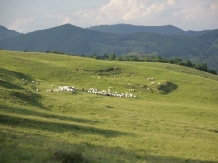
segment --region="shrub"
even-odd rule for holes
[[[57,152],[56,152],[51,156],[50,160],[55,161],[60,161],[62,163],[85,163],[85,161],[81,153],[67,153],[59,151]]]

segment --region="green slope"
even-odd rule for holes
[[[152,63],[124,62],[101,61],[87,58],[31,52],[24,52],[0,51],[0,127],[0,162],[102,162],[145,162],[149,163],[160,162],[166,163],[185,162],[203,163],[210,162],[218,162],[218,148],[217,144],[218,140],[217,134],[218,130],[217,119],[218,114],[217,110],[218,102],[218,76],[185,67],[170,64]],[[124,98],[96,95],[81,91],[82,87],[86,90],[92,87],[102,90],[111,87],[113,92],[128,92],[130,88],[134,88],[137,98]],[[79,89],[74,93],[66,92],[47,92],[48,89],[57,89],[60,84],[74,86]],[[154,78],[154,85],[147,78]],[[32,83],[33,80],[39,82],[39,84]],[[158,82],[162,83],[160,87]],[[25,82],[21,79],[29,81]]]

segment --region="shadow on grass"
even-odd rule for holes
[[[21,90],[5,89],[0,89],[0,98],[7,99],[5,100],[10,100],[11,102],[16,103],[23,105],[29,105],[42,108],[43,109],[49,109],[47,108],[42,104],[41,105],[40,99],[42,99],[42,96],[40,94],[34,93],[28,90]]]
[[[65,116],[53,114],[51,113],[52,114],[47,113],[39,112],[27,109],[20,108],[16,107],[6,106],[0,104],[0,108],[5,112],[10,113],[14,113],[22,115],[32,116],[36,116],[44,118],[54,119],[66,121],[72,121],[80,123],[84,123],[95,124],[98,122],[96,121],[89,120],[87,119],[77,118]]]
[[[26,80],[31,78],[28,77],[24,74],[23,73],[10,70],[3,68],[0,67],[0,75],[3,76],[12,76],[16,78],[21,80],[22,79],[26,79]]]
[[[209,161],[193,159],[183,158],[174,157],[160,156],[156,156],[148,153],[153,151],[149,150],[140,150],[140,155],[135,152],[137,151],[127,150],[126,150],[118,146],[116,147],[96,146],[86,142],[80,144],[81,147],[79,148],[86,149],[91,152],[94,156],[95,151],[97,151],[99,155],[100,156],[94,157],[93,156],[94,161],[92,160],[94,162],[105,162],[110,163],[119,162],[137,162],[156,163],[218,163],[218,161]],[[107,158],[116,158],[112,160]],[[99,153],[99,151],[102,151],[102,154]]]
[[[167,94],[177,89],[179,87],[177,85],[171,82],[164,82],[166,83],[162,83],[162,84],[158,86],[158,90],[162,93],[160,94]]]
[[[42,121],[34,119],[23,118],[9,115],[1,115],[0,113],[0,123],[6,125],[13,127],[16,126],[24,128],[28,128],[36,130],[40,130],[58,133],[61,133],[70,132],[75,135],[76,134],[96,134],[101,135],[107,137],[116,137],[122,135],[128,135],[128,133],[121,132],[112,130],[109,130],[92,127],[86,126],[82,126],[75,124],[68,124],[61,122],[54,122]]]
[[[0,87],[3,87],[7,89],[13,89],[24,90],[24,88],[19,86],[6,81],[0,79]]]
[[[0,90],[0,98],[7,99],[17,103],[24,104],[28,104],[34,106],[41,107],[39,108],[48,109],[38,101],[42,98],[42,96],[38,94],[26,89],[21,86],[14,84],[13,83],[14,78],[23,82],[26,84],[28,84],[28,82],[26,82],[22,81],[22,79],[25,80],[32,81],[33,79],[27,76],[22,73],[14,71],[8,70],[9,69],[0,68],[0,76],[7,79],[4,80],[0,79],[0,88],[3,88],[1,89]]]
[[[24,135],[20,133],[22,131],[17,131],[11,132],[9,129],[8,133],[2,132],[0,130],[0,142],[4,145],[0,149],[0,162],[14,162],[15,159],[18,162],[55,162],[53,161],[61,162],[61,160],[69,160],[69,154],[79,154],[77,158],[81,158],[82,157],[84,162],[91,163],[100,163],[104,162],[111,163],[140,162],[153,163],[218,163],[217,161],[183,158],[183,156],[178,157],[162,156],[157,156],[150,153],[155,153],[155,151],[149,149],[147,150],[127,150],[118,146],[112,147],[101,145],[96,145],[95,143],[87,142],[83,142],[79,144],[75,143],[72,144],[60,139],[51,140],[51,138],[43,136],[41,137],[28,134]],[[70,157],[72,162],[75,160]],[[32,157],[26,157],[30,155]]]

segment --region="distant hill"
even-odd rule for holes
[[[27,51],[38,51],[57,50],[61,51],[65,53],[84,54],[89,55],[87,54],[99,53],[101,44],[103,43],[104,44],[106,40],[110,40],[114,37],[118,37],[117,36],[110,34],[106,34],[101,32],[88,30],[68,24],[60,26],[49,29],[37,31],[18,36],[14,38],[8,38],[10,39],[0,41],[0,47],[4,49],[12,50]]]
[[[117,34],[121,35],[126,34],[131,34],[141,32],[145,32],[168,35],[172,35],[183,34],[184,32],[184,31],[176,27],[171,25],[161,26],[138,26],[126,24],[118,24],[114,25],[106,25],[94,26],[86,29],[93,30],[109,33]]]
[[[22,33],[17,32],[13,30],[10,30],[5,27],[0,25],[0,40],[12,37],[20,35]]]
[[[109,33],[117,34],[121,35],[126,34],[131,34],[141,32],[146,32],[159,34],[164,35],[181,35],[196,36],[204,34],[209,32],[212,30],[196,31],[184,31],[181,29],[177,27],[171,25],[159,26],[139,26],[127,24],[118,24],[114,25],[105,25],[93,26],[86,29],[92,30],[104,32]]]
[[[169,58],[173,58],[178,57],[184,60],[190,59],[193,62],[205,62],[208,64],[208,68],[218,70],[217,38],[218,30],[214,30],[206,33],[199,36],[175,35],[165,35],[148,32],[139,32],[130,34],[120,35],[108,33],[85,29],[68,24],[60,26],[49,29],[37,31],[2,40],[0,42],[0,48],[7,50],[32,51],[41,51],[58,50],[62,52],[70,54],[85,55],[91,55],[95,54],[100,55],[114,53],[119,56],[120,55],[124,55],[132,53],[139,54],[153,54]],[[177,31],[183,31],[179,29],[172,26],[169,26]]]

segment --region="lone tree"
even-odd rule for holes
[[[112,54],[109,54],[109,60],[111,61],[115,60],[116,56],[114,53],[110,53]]]
[[[186,65],[188,67],[192,67],[192,64],[190,60],[186,60],[185,66]]]

